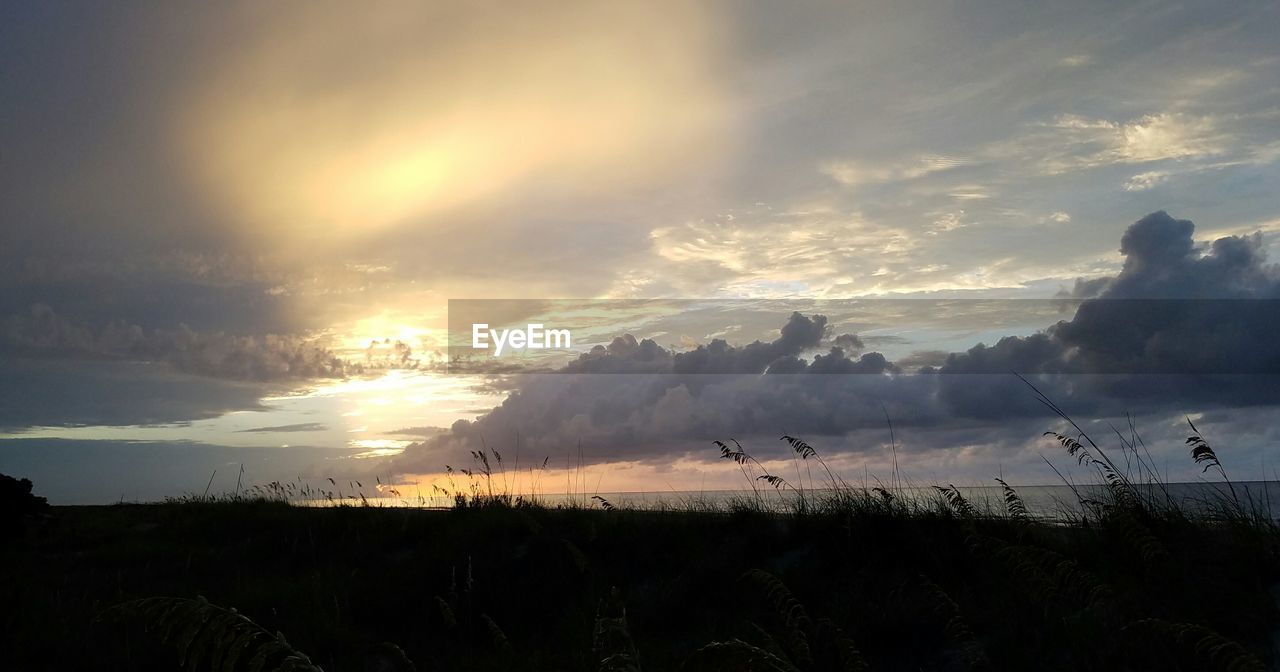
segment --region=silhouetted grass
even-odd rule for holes
[[[1014,486],[997,477],[998,496],[984,502],[949,484],[915,490],[894,484],[854,487],[826,466],[817,448],[797,437],[782,437],[798,464],[794,481],[770,472],[737,441],[716,442],[720,455],[743,469],[744,493],[726,502],[697,498],[637,510],[585,492],[558,505],[511,492],[495,455],[474,456],[478,468],[457,471],[463,485],[447,493],[454,507],[442,510],[370,506],[362,483],[330,483],[332,490],[280,483],[150,505],[55,507],[46,519],[28,524],[0,553],[3,572],[0,668],[25,669],[170,669],[182,660],[198,669],[246,669],[258,651],[263,670],[316,665],[332,670],[1258,670],[1276,662],[1271,642],[1280,618],[1271,590],[1280,583],[1280,540],[1267,503],[1228,485],[1190,508],[1170,495],[1134,430],[1111,452],[1063,417],[1078,433],[1051,433],[1048,440],[1071,465],[1077,502],[1057,519],[1036,518]],[[1220,454],[1192,424],[1187,456],[1227,481]],[[1075,486],[1080,471],[1094,480]]]

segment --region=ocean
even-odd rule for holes
[[[802,493],[787,489],[781,490],[762,484],[755,492],[750,489],[679,491],[541,493],[522,496],[547,507],[566,506],[652,510],[731,510],[736,504],[749,503],[771,510],[783,511],[794,510]],[[1280,521],[1280,480],[1232,482],[1185,482],[1165,484],[1136,484],[1135,488],[1142,499],[1161,505],[1173,505],[1191,514],[1211,513],[1237,501],[1246,509]],[[1048,520],[1066,520],[1079,516],[1086,506],[1081,501],[1107,501],[1107,486],[1096,484],[1078,485],[1056,484],[1049,485],[1013,486],[1031,517]],[[994,486],[957,486],[956,490],[982,515],[1004,515],[1006,511],[1003,488]],[[454,506],[454,499],[444,495],[413,496],[367,498],[367,504],[375,506],[403,506],[427,508],[448,508]],[[935,487],[912,484],[899,487],[883,486],[884,491],[901,500],[925,506],[943,503],[942,495]],[[808,498],[820,500],[833,494],[830,489],[811,489],[803,493]],[[352,498],[341,498],[333,502],[353,503]],[[306,502],[325,506],[329,501],[314,501]],[[856,492],[863,492],[861,485],[851,487]]]

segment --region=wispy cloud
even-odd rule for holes
[[[1221,155],[1234,145],[1235,137],[1212,116],[1196,116],[1174,113],[1158,113],[1127,121],[1115,121],[1071,115],[1061,115],[1049,121],[1030,125],[1028,132],[1001,143],[990,149],[993,156],[1005,161],[1027,162],[1043,174],[1054,175],[1120,164],[1138,164],[1160,161],[1194,159]]]
[[[904,162],[888,165],[849,160],[832,162],[823,165],[821,169],[824,174],[844,186],[853,187],[870,183],[911,180],[973,164],[972,159],[962,157],[935,155],[924,155]]]
[[[328,427],[323,423],[309,422],[311,423],[299,423],[286,425],[257,427],[238,431],[244,433],[281,433],[306,432],[327,431]]]
[[[1127,180],[1123,186],[1124,190],[1129,191],[1141,191],[1153,188],[1157,185],[1162,183],[1168,179],[1170,175],[1167,171],[1149,171],[1135,175]]]
[[[664,272],[674,276],[697,277],[706,274],[706,278],[719,285],[718,291],[727,293],[740,292],[749,287],[752,293],[764,291],[770,294],[793,294],[805,292],[821,292],[852,281],[859,272],[889,260],[906,260],[917,245],[917,240],[904,229],[877,224],[856,213],[822,212],[795,212],[773,213],[765,208],[735,215],[656,229],[651,233],[653,251],[667,263]]]

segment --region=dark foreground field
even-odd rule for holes
[[[872,496],[806,514],[617,511],[485,505],[444,511],[360,507],[312,508],[260,502],[60,507],[8,530],[0,557],[0,669],[177,669],[184,652],[196,669],[278,667],[294,649],[328,671],[343,670],[1232,670],[1270,669],[1280,626],[1277,539],[1270,525],[1240,520],[1191,522],[1176,514],[1118,507],[1082,526],[1046,525],[1012,514],[990,519],[940,497],[935,506],[903,507],[884,496]],[[287,646],[221,607],[233,607]],[[131,601],[158,596],[208,599]]]

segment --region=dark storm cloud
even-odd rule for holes
[[[146,327],[170,327],[182,322],[200,330],[214,329],[241,332],[296,330],[307,322],[291,312],[279,286],[288,281],[282,275],[266,271],[251,257],[183,253],[141,254],[123,252],[105,259],[59,255],[30,256],[6,260],[0,252],[0,315],[22,314],[38,303],[53,307],[58,313],[91,322],[124,320]]]
[[[213,8],[69,6],[71,5],[7,5],[0,12],[0,111],[5,121],[0,127],[7,158],[0,166],[0,209],[7,223],[0,240],[24,242],[26,251],[125,249],[139,245],[211,242],[218,240],[197,197],[186,187],[171,140],[171,109],[177,94],[191,74],[197,52],[217,42],[216,30],[226,22]]]
[[[279,251],[251,248],[191,183],[186,166],[189,151],[175,143],[175,107],[192,83],[201,81],[201,63],[231,20],[225,8],[108,7],[7,4],[0,12],[0,146],[4,147],[0,170],[0,357],[38,357],[25,367],[53,367],[53,358],[77,362],[64,370],[72,381],[86,371],[81,389],[101,389],[93,371],[105,366],[91,360],[106,358],[164,363],[178,371],[220,378],[261,381],[340,373],[329,354],[312,349],[299,335],[327,325],[295,307],[295,298],[277,290],[290,282],[283,271],[263,259]],[[191,417],[191,412],[175,413],[154,393],[170,383],[123,380],[120,386],[136,393],[135,405],[154,404],[124,416]],[[34,410],[28,423],[6,408],[7,421],[23,424],[78,422],[90,417],[115,417],[115,412],[59,412],[58,404]],[[87,411],[74,383],[68,381],[66,396]],[[2,376],[10,389],[17,364],[7,364]],[[217,399],[225,386],[211,381],[207,395]],[[59,397],[37,393],[48,402]]]
[[[1108,281],[1097,298],[1082,302],[1074,317],[1029,337],[1005,337],[992,346],[981,345],[949,356],[938,372],[949,374],[1012,372],[1040,374],[1043,387],[1082,414],[1153,408],[1174,403],[1199,407],[1210,405],[1244,406],[1280,403],[1280,388],[1275,384],[1280,370],[1280,276],[1275,265],[1267,263],[1257,236],[1220,238],[1203,251],[1193,241],[1194,224],[1161,211],[1148,215],[1128,228],[1120,244],[1125,260],[1121,273]],[[1024,386],[1006,376],[939,375],[939,398],[957,414],[995,419],[1014,413],[1032,413]]]
[[[1010,442],[1001,432],[1021,432],[1020,441],[1036,435],[1028,428],[1043,425],[1051,415],[1012,372],[1027,374],[1062,404],[1079,414],[1161,413],[1280,403],[1276,376],[1193,373],[1235,367],[1248,371],[1278,371],[1277,313],[1240,308],[1264,306],[1277,295],[1277,268],[1267,264],[1256,237],[1223,238],[1201,251],[1192,240],[1192,224],[1157,211],[1129,227],[1121,243],[1126,264],[1098,298],[1083,302],[1074,317],[1028,337],[1009,337],[947,356],[939,369],[924,369],[922,375],[812,375],[824,373],[894,374],[901,369],[874,351],[854,360],[826,340],[826,318],[792,314],[777,340],[734,346],[720,339],[686,353],[672,353],[651,341],[622,336],[581,356],[563,371],[582,375],[529,375],[501,405],[475,422],[459,421],[449,433],[412,446],[392,464],[400,472],[433,471],[465,450],[519,433],[526,449],[554,455],[581,440],[599,461],[670,459],[715,438],[786,432],[838,436],[884,427],[886,413],[910,433],[966,427],[989,442]],[[805,358],[826,344],[827,352]]]
[[[163,366],[132,362],[51,358],[14,358],[0,355],[0,430],[15,430],[43,426],[67,427],[108,425],[114,426],[168,424],[212,418],[234,410],[266,410],[259,400],[272,391],[264,385],[214,380],[175,373]]]
[[[350,365],[326,349],[305,338],[269,334],[261,336],[240,336],[217,332],[198,332],[181,323],[174,329],[146,329],[136,324],[114,321],[95,327],[63,317],[47,306],[38,304],[26,315],[12,315],[0,322],[0,352],[25,356],[82,358],[105,357],[169,364],[179,371],[218,378],[255,381],[272,381],[342,376],[360,372],[359,365]]]
[[[638,340],[628,333],[582,355],[555,374],[521,376],[509,398],[477,422],[458,421],[449,432],[410,447],[394,464],[403,471],[436,469],[442,466],[432,460],[455,459],[458,450],[519,432],[527,450],[552,454],[579,439],[597,446],[616,446],[621,451],[606,459],[647,459],[674,452],[690,441],[708,440],[731,432],[783,426],[809,427],[830,434],[861,423],[883,422],[883,410],[876,398],[911,397],[909,380],[892,390],[878,390],[876,375],[861,376],[853,384],[844,376],[818,374],[851,373],[882,374],[897,370],[879,353],[868,353],[851,360],[840,347],[829,345],[827,318],[792,313],[775,339],[736,346],[719,339],[686,352],[673,352],[648,339]],[[802,356],[826,344],[825,351],[809,360]],[[845,334],[841,340],[848,344],[857,338]]]
[[[855,334],[842,334],[833,339],[833,345],[840,348],[844,351],[852,354],[863,350],[866,346],[864,340]]]
[[[1123,269],[1095,299],[1082,302],[1073,318],[1030,337],[1006,337],[992,346],[981,345],[949,357],[940,372],[954,373],[1014,371],[1036,373],[1280,373],[1280,269],[1267,262],[1259,236],[1219,238],[1203,251],[1194,244],[1192,221],[1174,219],[1163,211],[1150,214],[1129,227],[1122,239]]]
[[[768,342],[757,340],[742,346],[735,346],[720,338],[685,352],[672,352],[651,339],[637,339],[629,334],[617,337],[607,346],[598,345],[561,369],[559,373],[578,374],[662,373],[682,375],[733,374],[865,373],[882,373],[895,370],[879,353],[867,353],[857,360],[849,359],[844,348],[837,344],[861,344],[856,335],[844,334],[834,339],[834,345],[811,361],[802,358],[803,354],[821,346],[828,332],[827,317],[822,315],[806,316],[794,311],[781,329],[777,339]]]
[[[819,314],[810,318],[794,312],[781,330],[780,338],[770,342],[755,341],[745,346],[736,348],[728,345],[723,339],[715,339],[709,346],[700,346],[692,351],[678,354],[673,358],[672,369],[673,373],[762,373],[775,366],[793,367],[804,350],[818,345],[827,330],[827,318]]]

